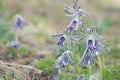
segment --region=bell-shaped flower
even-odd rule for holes
[[[60,38],[57,43],[58,46],[63,46],[65,41],[65,37],[63,36],[61,37]]]
[[[83,55],[80,63],[85,67],[87,67],[90,63],[91,65],[95,63],[96,61],[94,57],[96,54],[94,43],[95,43],[94,40],[90,39],[88,41],[87,39],[86,48],[86,49]]]
[[[71,32],[72,31],[76,31],[78,26],[78,20],[77,19],[73,19],[68,26],[68,30]]]
[[[21,29],[25,26],[29,24],[28,23],[24,21],[24,20],[20,15],[16,15],[16,17],[14,25],[15,29]]]
[[[68,64],[73,62],[69,54],[70,52],[68,50],[64,52],[57,60],[55,64],[55,66],[59,66],[59,67],[68,65]]]
[[[17,41],[11,41],[9,45],[11,46],[9,47],[18,48],[20,47],[20,43]]]

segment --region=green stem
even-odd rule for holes
[[[92,74],[92,68],[90,64],[89,69],[89,76],[93,75]]]
[[[102,80],[103,67],[103,62],[102,61],[104,60],[101,60],[99,54],[97,58],[98,58],[99,69],[100,71],[100,80]]]

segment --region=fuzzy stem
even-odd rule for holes
[[[90,64],[89,69],[89,74],[91,77],[92,73],[92,68]]]
[[[84,13],[88,18],[91,24],[94,26],[94,23],[90,16],[85,12]]]
[[[15,37],[15,41],[18,42],[19,40],[19,31],[15,29],[14,32]]]
[[[99,54],[97,58],[98,58],[99,69],[100,71],[100,80],[102,80],[103,67],[103,64],[101,60],[100,56]]]

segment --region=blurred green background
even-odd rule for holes
[[[55,43],[56,43],[55,40],[50,37],[50,35],[55,34],[61,32],[61,31],[60,27],[65,28],[66,28],[71,19],[70,18],[65,16],[65,13],[63,9],[63,3],[72,6],[72,0],[0,0],[0,53],[1,59],[6,60],[12,62],[16,62],[24,64],[31,64],[31,60],[42,58],[45,56],[51,56],[54,54],[58,53],[58,49]],[[102,35],[108,40],[108,44],[111,49],[105,56],[106,64],[120,64],[120,16],[119,17],[120,11],[120,0],[81,0],[80,4],[81,8],[85,10],[91,17],[95,23],[97,25],[102,24],[103,28],[103,30]],[[7,42],[8,42],[14,39],[13,31],[13,27],[16,14],[20,14],[29,24],[29,26],[25,27],[20,33],[20,40],[22,44],[22,48],[16,52],[14,49],[8,48],[7,47]]]

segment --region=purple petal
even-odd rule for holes
[[[68,65],[68,64],[73,62],[72,59],[71,59],[68,51],[65,51],[57,60],[55,66],[57,67],[64,66]]]
[[[96,50],[95,48],[96,52],[101,52],[102,51],[104,47],[103,46],[99,41],[95,40],[95,44]]]
[[[25,26],[28,25],[23,19],[20,15],[16,15],[15,26],[16,30],[17,28],[21,29]]]
[[[94,42],[94,40],[90,39],[87,41],[87,45],[88,49],[92,49],[91,50],[95,49]]]
[[[77,24],[78,24],[77,20],[73,20],[69,25],[68,27],[70,31],[73,31],[77,29]]]
[[[81,66],[88,67],[89,64],[91,64],[91,65],[95,63],[95,60],[93,56],[92,55],[91,51],[88,49],[87,48],[83,55],[80,63],[81,64],[83,65]]]
[[[57,41],[58,46],[63,46],[64,45],[65,37],[61,37],[58,42]]]
[[[65,53],[63,56],[64,65],[67,65],[69,63],[70,57],[68,54],[69,53]]]

